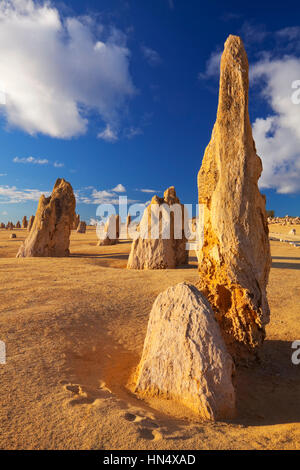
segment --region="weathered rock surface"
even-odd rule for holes
[[[113,245],[117,244],[120,236],[120,226],[121,222],[120,217],[119,215],[111,215],[108,219],[104,227],[104,234],[103,238],[99,240],[98,245],[99,246],[104,246]]]
[[[22,228],[26,229],[28,225],[27,217],[25,215],[22,220]]]
[[[234,370],[234,365],[231,357],[227,351],[219,326],[215,319],[212,309],[204,295],[193,286],[185,283],[181,283],[169,288],[158,296],[151,310],[142,357],[135,375],[135,387],[134,391],[142,397],[159,397],[172,400],[183,404],[193,410],[202,419],[211,420],[229,418],[233,417],[235,410],[235,393],[232,381]]]
[[[16,226],[16,228],[20,229],[21,228],[21,224],[20,221],[17,221]]]
[[[210,142],[206,150],[198,177],[199,203],[204,205],[204,245],[199,254],[200,287],[212,306],[220,326],[229,351],[237,362],[254,358],[265,337],[265,326],[269,321],[269,309],[266,292],[271,260],[265,204],[265,199],[259,191],[257,183],[262,171],[261,159],[257,156],[248,113],[248,64],[247,57],[241,38],[230,35],[226,42],[221,62],[220,84],[217,117]]]
[[[36,216],[32,215],[29,220],[27,230],[30,231],[33,225],[35,218],[35,217]]]
[[[74,219],[75,204],[76,204],[72,186],[63,179],[58,179],[54,186],[51,196],[47,198],[43,195],[41,196],[33,225],[29,234],[19,250],[17,257],[63,257],[69,255],[70,232]]]
[[[79,214],[75,214],[74,220],[72,228],[75,230],[77,229],[80,223],[80,216]]]
[[[86,222],[84,221],[80,221],[78,226],[77,229],[77,233],[86,233]]]
[[[13,239],[17,238],[16,234],[14,233],[13,232],[10,236],[11,239]]]
[[[188,223],[188,219],[185,215],[184,207],[177,197],[176,192],[174,187],[170,187],[165,191],[163,199],[156,196],[153,197],[150,205],[146,208],[139,226],[139,237],[133,240],[127,266],[128,269],[171,269],[188,262],[188,253],[186,249],[186,245],[185,228]]]
[[[126,233],[127,239],[130,239],[130,235],[129,230],[131,222],[131,217],[128,213],[126,220]]]

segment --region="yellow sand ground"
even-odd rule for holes
[[[71,247],[72,257],[63,259],[45,258],[15,259],[18,246],[28,233],[24,230],[14,230],[18,238],[10,240],[10,231],[0,230],[0,340],[5,341],[7,348],[7,364],[0,366],[0,448],[5,449],[300,449],[300,367],[291,364],[291,343],[300,338],[300,249],[278,242],[271,242],[273,261],[268,291],[271,310],[271,322],[267,329],[267,338],[263,347],[261,363],[251,368],[241,368],[237,372],[238,416],[233,422],[203,423],[190,419],[189,412],[182,409],[173,417],[174,409],[170,403],[145,403],[128,392],[126,384],[141,355],[150,310],[156,295],[166,288],[184,280],[194,282],[198,277],[195,257],[191,256],[189,268],[163,271],[129,271],[125,269],[130,243],[124,242],[112,247],[97,247],[95,229],[89,227],[86,235],[72,233]],[[288,233],[291,227],[271,226],[271,232]]]

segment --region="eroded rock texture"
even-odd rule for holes
[[[26,229],[28,225],[27,217],[25,215],[22,220],[22,228]]]
[[[80,215],[75,213],[74,221],[73,224],[72,228],[75,230],[77,229],[80,223]]]
[[[82,234],[86,233],[86,222],[84,221],[80,221],[78,226],[77,229],[77,233],[82,233]]]
[[[165,191],[163,199],[156,196],[153,197],[151,203],[146,209],[144,213],[138,229],[139,237],[133,240],[127,266],[128,269],[171,269],[188,262],[188,253],[186,249],[186,243],[185,228],[188,222],[185,212],[184,205],[180,204],[174,187],[170,187]]]
[[[36,216],[32,215],[29,220],[27,230],[30,231],[33,225],[35,217]]]
[[[160,397],[181,403],[193,410],[201,418],[207,420],[230,418],[235,414],[235,393],[232,381],[234,365],[231,357],[228,353],[219,326],[214,317],[213,311],[204,295],[193,286],[185,283],[181,283],[169,288],[158,296],[154,303],[150,314],[147,332],[141,360],[136,372],[134,391],[143,398],[150,397]]]
[[[19,250],[17,257],[63,257],[69,255],[70,232],[74,220],[75,208],[75,198],[71,184],[62,179],[58,179],[54,186],[51,196],[47,198],[43,195],[41,196],[32,228],[29,234]]]
[[[206,150],[198,177],[199,203],[204,205],[204,245],[199,254],[200,287],[212,306],[229,350],[236,362],[243,362],[254,358],[265,337],[265,326],[269,321],[269,309],[266,292],[271,260],[265,204],[265,198],[259,191],[257,183],[262,171],[261,159],[257,156],[248,113],[248,64],[247,57],[241,38],[230,35],[226,42],[221,61],[219,100],[216,122],[212,134],[211,140]]]

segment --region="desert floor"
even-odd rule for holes
[[[124,241],[114,247],[97,247],[95,228],[89,227],[86,235],[72,233],[70,258],[59,259],[51,258],[16,259],[15,255],[20,244],[27,234],[25,230],[14,230],[18,239],[10,239],[10,231],[0,230],[0,340],[5,341],[7,349],[7,363],[0,366],[1,396],[0,417],[0,448],[7,449],[300,449],[300,366],[293,365],[291,343],[300,338],[300,249],[285,243],[271,241],[273,262],[268,290],[271,315],[260,363],[250,368],[239,368],[237,374],[238,416],[233,422],[202,423],[192,418],[187,410],[172,407],[170,403],[151,402],[146,403],[136,398],[126,387],[130,376],[140,358],[150,310],[155,298],[162,290],[183,280],[194,282],[198,277],[195,256],[191,253],[189,266],[182,269],[159,271],[129,271],[125,269],[130,243]],[[287,234],[291,227],[270,226],[271,236],[275,233]],[[292,237],[300,242],[300,236]]]

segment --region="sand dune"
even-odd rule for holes
[[[71,233],[71,258],[15,258],[19,245],[29,232],[16,228],[17,239],[8,239],[12,231],[0,230],[0,273],[1,287],[0,340],[5,341],[7,348],[7,365],[1,365],[0,448],[5,449],[293,449],[300,448],[300,367],[291,364],[291,343],[300,338],[299,312],[300,304],[300,249],[284,243],[271,241],[273,261],[268,292],[271,310],[271,322],[267,328],[267,336],[262,353],[261,363],[249,369],[238,368],[237,375],[238,417],[232,422],[202,423],[197,421],[182,407],[174,409],[171,404],[155,400],[145,403],[131,394],[127,387],[132,372],[140,359],[151,306],[158,293],[169,286],[184,281],[196,282],[198,278],[195,255],[191,253],[189,267],[163,271],[130,271],[125,269],[130,246],[130,242],[124,241],[114,246],[98,247],[94,228],[88,227],[86,234]],[[291,227],[270,226],[271,231],[287,234]]]

